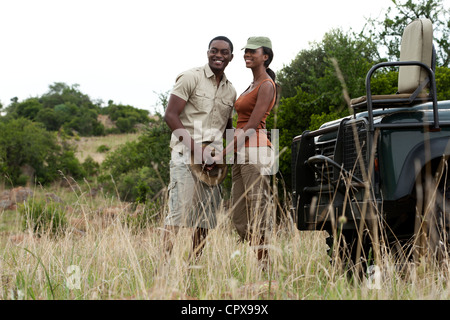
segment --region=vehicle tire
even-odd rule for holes
[[[371,250],[370,252],[371,245],[370,238],[367,231],[363,232],[361,239],[361,247],[358,259],[358,247],[357,249],[358,234],[356,230],[343,230],[342,233],[336,235],[336,241],[334,235],[329,235],[326,239],[326,243],[328,246],[327,252],[331,262],[338,266],[344,270],[350,270],[361,267],[365,270],[371,258]]]
[[[440,261],[448,256],[450,243],[449,239],[450,233],[450,173],[447,165],[447,161],[440,161],[436,168],[432,170],[433,174],[431,179],[422,178],[422,187],[418,186],[418,190],[417,194],[423,194],[423,199],[417,199],[417,213],[415,227],[415,236],[414,257],[417,262],[421,257],[426,256]],[[423,174],[422,177],[430,177],[430,175]]]

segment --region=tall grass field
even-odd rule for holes
[[[163,218],[167,209],[167,198],[156,206],[137,207],[120,201],[117,196],[97,191],[87,182],[79,183],[67,179],[67,184],[47,187],[32,186],[33,196],[14,210],[0,210],[0,299],[10,300],[203,300],[387,300],[450,299],[450,267],[447,259],[439,263],[426,258],[414,263],[398,264],[387,251],[371,272],[356,276],[329,258],[324,232],[299,232],[284,205],[279,206],[279,222],[272,230],[269,245],[270,265],[267,271],[259,267],[254,248],[240,241],[231,223],[229,205],[225,202],[218,214],[218,226],[209,233],[203,253],[197,260],[190,260],[191,242],[190,230],[181,230],[175,237],[172,254],[165,259],[162,240]],[[39,219],[33,219],[34,208],[51,193],[58,200],[50,209],[54,217],[50,224],[39,224]],[[98,146],[112,143],[96,139],[82,139],[79,148],[80,157],[92,156],[96,160]],[[150,223],[142,224],[142,217],[151,215]],[[137,136],[127,136],[131,140]],[[118,142],[118,137],[111,138]]]

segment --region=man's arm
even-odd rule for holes
[[[182,123],[180,119],[180,114],[184,109],[186,105],[186,101],[175,95],[171,94],[169,98],[168,105],[165,112],[164,118],[167,124],[176,137],[180,140],[180,136],[183,144],[196,156],[195,161],[197,163],[202,163],[203,159],[203,150],[202,146],[198,144],[194,141],[189,133]]]
[[[234,129],[232,121],[232,118],[229,118],[227,122],[227,124],[224,132],[223,133],[223,138],[226,139],[227,137],[227,130],[231,129],[232,130]]]

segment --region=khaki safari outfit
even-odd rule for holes
[[[171,93],[186,101],[186,105],[180,115],[180,120],[196,143],[207,143],[211,145],[222,145],[222,138],[228,121],[232,115],[234,103],[236,99],[236,91],[224,74],[221,81],[217,86],[216,77],[207,63],[205,66],[191,69],[182,73],[178,77]],[[215,227],[217,223],[215,213],[221,201],[220,185],[210,186],[197,179],[190,167],[190,153],[184,144],[172,133],[170,145],[171,149],[169,193],[169,211],[165,220],[165,225],[173,226],[192,227],[209,229]]]
[[[267,136],[265,128],[265,121],[275,103],[276,96],[274,94],[274,98],[260,122],[255,133],[246,141],[244,146],[237,151],[235,162],[232,167],[232,187],[233,211],[232,220],[241,239],[247,240],[256,233],[263,234],[269,230],[271,224],[269,215],[267,214],[269,202],[270,186],[270,176],[274,162],[274,151]],[[236,129],[243,128],[248,122],[256,103],[259,89],[262,83],[269,81],[275,87],[275,83],[270,79],[266,79],[250,92],[242,94],[235,103],[235,108],[238,115],[237,125]]]
[[[253,81],[250,85],[239,97],[235,103],[235,109],[238,116],[236,129],[233,144],[229,144],[223,152],[227,154],[234,151],[234,163],[232,167],[232,220],[238,234],[242,241],[248,240],[251,245],[257,245],[257,255],[263,269],[266,269],[269,262],[267,248],[264,248],[272,226],[270,176],[275,173],[276,161],[275,154],[266,132],[266,119],[276,103],[278,88],[275,82],[276,75],[269,67],[273,57],[271,40],[266,37],[249,37],[243,50],[245,50],[244,57],[247,68],[251,69],[253,76]],[[273,91],[269,89],[272,85]]]

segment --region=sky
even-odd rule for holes
[[[309,49],[312,42],[320,42],[324,34],[335,28],[341,28],[345,31],[361,31],[368,17],[381,19],[393,0],[270,0],[247,1],[239,0],[218,1],[198,0],[163,0],[0,0],[0,101],[5,108],[15,96],[20,101],[45,94],[54,82],[63,82],[69,85],[79,84],[79,90],[95,101],[102,100],[105,106],[108,101],[154,112],[163,110],[159,105],[159,95],[170,91],[178,74],[188,69],[206,64],[209,40],[219,35],[227,36],[234,44],[234,58],[227,67],[226,75],[240,94],[252,80],[251,70],[245,68],[242,48],[250,36],[267,36],[272,40],[274,59],[270,67],[276,72],[289,65],[300,51]]]

